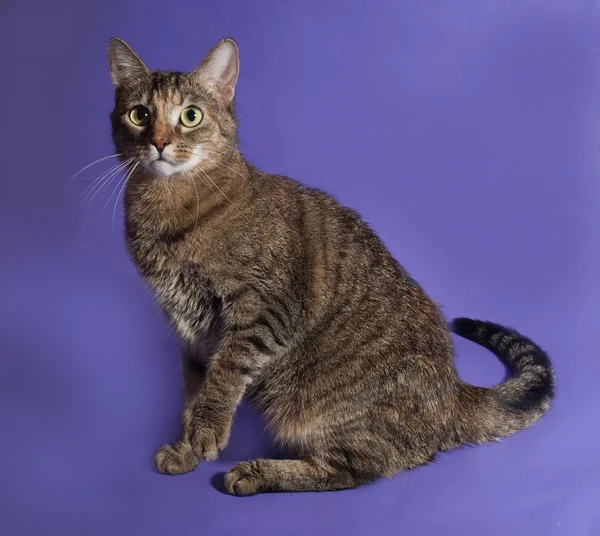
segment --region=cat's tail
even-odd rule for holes
[[[457,446],[461,444],[476,444],[498,439],[516,432],[529,426],[539,419],[549,408],[554,395],[554,375],[549,358],[541,348],[529,339],[515,331],[497,324],[463,318],[457,318],[451,324],[452,331],[464,338],[480,344],[498,356],[511,372],[511,377],[499,385],[491,388],[475,387],[462,381],[457,414],[454,420],[454,433]]]

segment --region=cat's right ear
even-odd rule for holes
[[[108,52],[109,67],[112,83],[117,87],[121,86],[125,81],[132,79],[139,79],[149,73],[148,69],[145,65],[135,53],[122,39],[114,37],[109,43]]]

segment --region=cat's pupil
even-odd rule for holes
[[[197,115],[195,110],[191,109],[192,110],[188,110],[186,114],[187,118],[190,122],[194,122],[196,118],[196,114]]]

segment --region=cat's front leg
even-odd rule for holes
[[[253,377],[270,356],[268,348],[263,345],[256,346],[256,337],[232,331],[225,335],[222,345],[212,358],[198,396],[189,429],[189,437],[194,454],[203,460],[215,460],[219,452],[227,446],[234,414],[245,392]]]
[[[183,352],[182,359],[182,367],[184,390],[184,405],[180,436],[174,443],[165,444],[157,452],[155,458],[155,464],[159,472],[166,474],[176,475],[189,472],[196,468],[200,460],[193,452],[190,441],[191,425],[195,411],[195,407],[206,370],[202,355],[200,355],[196,347],[186,347]]]

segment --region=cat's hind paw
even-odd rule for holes
[[[247,496],[257,494],[266,489],[266,482],[260,466],[260,461],[243,462],[236,464],[225,476],[225,487],[229,494],[240,496]]]

